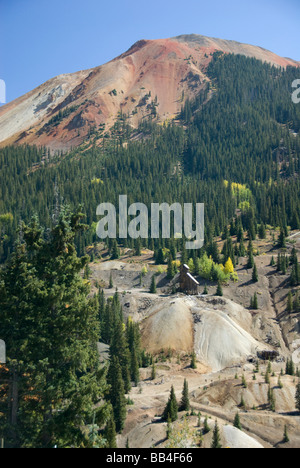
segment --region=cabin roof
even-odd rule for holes
[[[197,285],[199,285],[198,281],[189,273],[187,273],[187,276]]]

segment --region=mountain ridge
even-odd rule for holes
[[[141,39],[131,46],[127,51],[103,65],[69,74],[58,75],[26,94],[0,108],[0,147],[12,144],[31,144],[48,147],[51,151],[67,151],[82,144],[92,132],[99,132],[99,145],[108,130],[114,125],[120,114],[126,117],[127,123],[135,129],[143,119],[150,117],[162,122],[174,119],[180,110],[185,99],[195,97],[210,81],[205,71],[215,51],[246,55],[279,67],[300,66],[299,62],[279,56],[263,48],[232,41],[192,34],[178,36],[173,38],[152,40]]]

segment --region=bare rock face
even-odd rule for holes
[[[206,84],[209,80],[206,74],[206,69],[211,59],[212,53],[218,50],[228,53],[241,54],[284,67],[289,65],[300,66],[299,62],[280,57],[264,49],[231,41],[216,39],[195,35],[190,35],[162,40],[143,40],[136,43],[125,53],[108,63],[93,69],[72,74],[59,76],[48,81],[29,93],[0,108],[0,145],[17,144],[34,144],[56,150],[66,151],[83,143],[91,134],[99,137],[95,144],[100,144],[106,131],[111,128],[120,112],[126,116],[128,124],[134,128],[144,116],[154,115],[162,122],[173,118],[178,114],[185,99],[196,95]]]
[[[141,324],[143,346],[152,353],[158,353],[163,350],[170,349],[178,353],[190,353],[194,350],[199,361],[214,372],[246,361],[249,356],[256,356],[259,351],[266,349],[266,345],[253,337],[251,333],[251,317],[247,310],[227,299],[182,296],[162,299],[147,310],[148,315]]]

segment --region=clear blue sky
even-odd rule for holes
[[[69,73],[98,66],[112,59],[126,50],[139,39],[157,39],[192,33],[227,39],[231,39],[264,47],[282,56],[288,56],[300,61],[300,0],[154,0],[148,1],[138,0],[0,0],[0,78],[6,81],[8,102],[25,93],[58,74]]]

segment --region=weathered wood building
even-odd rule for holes
[[[188,266],[185,264],[181,266],[180,275],[180,291],[190,295],[197,295],[198,293],[198,288],[199,284],[197,280],[193,277]]]

